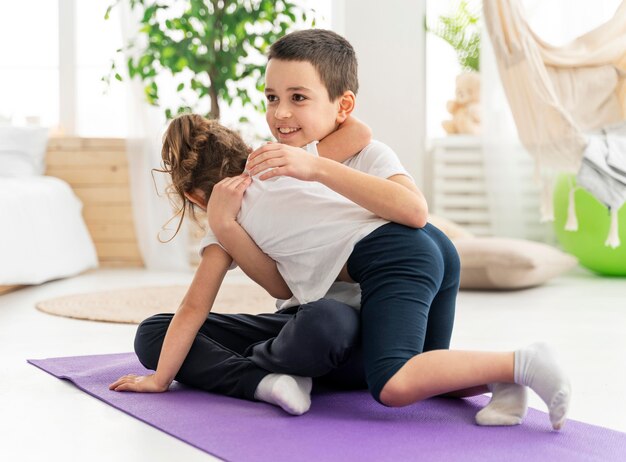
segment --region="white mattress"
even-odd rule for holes
[[[0,178],[0,285],[37,284],[50,280],[75,275],[85,270],[99,266],[96,251],[81,214],[82,204],[73,192],[68,184],[58,178],[45,176],[26,176],[17,178]]]

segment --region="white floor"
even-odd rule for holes
[[[131,351],[135,326],[73,320],[44,314],[33,308],[36,301],[60,295],[143,285],[186,284],[191,281],[192,274],[148,272],[141,270],[100,270],[69,279],[56,281],[0,296],[0,461],[72,461],[129,460],[158,462],[174,460],[193,461],[217,460],[79,391],[67,382],[59,380],[26,363],[26,359]],[[570,418],[626,432],[626,334],[626,279],[598,278],[582,270],[577,270],[540,288],[515,292],[460,292],[452,348],[505,350],[513,349],[536,340],[547,340],[557,349],[563,364],[570,373],[574,389]],[[543,410],[542,402],[533,394],[530,405]],[[232,278],[243,277],[233,273]]]

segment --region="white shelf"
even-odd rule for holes
[[[485,181],[484,163],[481,138],[477,136],[455,135],[442,138],[430,140],[427,158],[427,186],[426,190],[431,212],[454,221],[476,235],[481,236],[492,234],[491,218]]]

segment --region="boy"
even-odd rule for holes
[[[268,100],[267,122],[277,140],[290,146],[303,146],[313,140],[322,138],[333,129],[333,117],[338,110],[347,112],[353,109],[358,88],[356,56],[348,42],[330,31],[310,30],[290,34],[272,45],[268,59],[265,94]],[[367,168],[361,162],[365,156],[357,155],[347,163],[354,170],[321,158],[317,162],[323,165],[323,174],[315,179],[383,218],[410,226],[423,226],[427,210],[424,198],[403,169],[384,171],[382,166]],[[282,174],[306,180],[314,178],[313,159],[301,156],[287,146],[271,144],[260,148],[251,155],[247,167],[251,176],[270,166],[273,170],[259,178],[268,179]],[[508,425],[520,423],[527,410],[526,388],[516,384],[494,384],[489,387],[493,394],[491,403],[477,415],[477,422],[482,425]],[[356,307],[360,305],[360,292],[358,284],[335,283],[326,296]],[[219,224],[224,218],[215,216],[210,225],[217,227],[218,240],[229,250],[236,261],[243,261],[245,255],[236,255],[239,247],[233,233],[221,232]],[[381,177],[399,184],[418,196],[414,202],[402,196],[403,191],[390,189],[391,184],[382,182]],[[346,161],[348,157],[331,153],[325,157],[339,161]],[[337,279],[350,282],[345,265]],[[292,299],[278,306],[285,308],[298,303]],[[386,147],[369,145],[370,150],[385,150]],[[377,176],[359,175],[358,169]],[[282,95],[276,94],[279,88],[285,90]],[[292,105],[280,98],[294,101]],[[380,156],[382,165],[386,156]]]

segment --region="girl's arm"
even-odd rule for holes
[[[349,116],[338,128],[320,141],[317,146],[318,153],[322,157],[328,158],[339,162],[343,162],[361,151],[371,142],[372,134],[371,129],[365,124],[353,116]]]
[[[251,179],[247,174],[232,178],[227,178],[215,185],[207,206],[207,214],[210,228],[215,234],[220,243],[249,277],[260,285],[273,297],[283,299],[289,299],[292,295],[291,291],[278,271],[276,263],[261,250],[236,220],[245,191],[251,183]]]
[[[214,232],[220,243],[232,257],[237,264],[244,272],[249,277],[266,290],[272,297],[280,299],[291,299],[292,293],[277,268],[276,262],[263,252],[241,226],[235,220],[228,222],[223,222],[222,226],[216,228]]]
[[[127,375],[122,377],[108,387],[116,391],[155,392],[162,392],[167,390],[174,379],[187,355],[200,328],[206,319],[212,307],[222,281],[232,261],[231,257],[218,245],[210,245],[204,250],[202,258],[193,280],[167,331],[155,373],[147,376]]]

